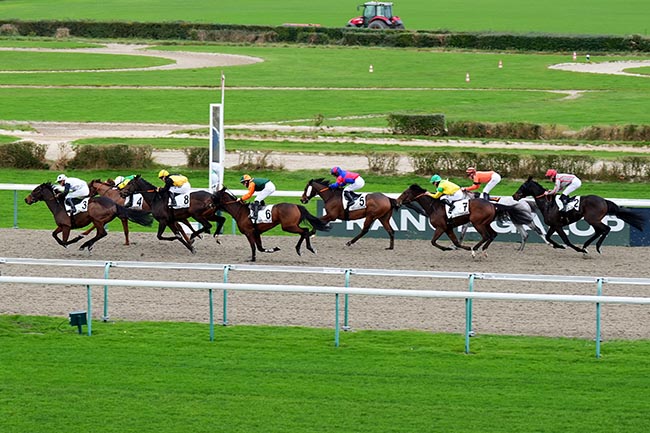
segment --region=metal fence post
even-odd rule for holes
[[[343,330],[346,331],[350,330],[349,321],[349,295],[346,293],[344,296],[344,321]],[[345,288],[349,288],[351,269],[345,269]]]
[[[227,326],[228,322],[227,317],[227,299],[228,293],[227,289],[223,289],[223,315],[222,324],[223,326]],[[223,282],[226,283],[228,282],[228,274],[231,267],[231,265],[225,265],[223,269]]]
[[[473,333],[472,328],[472,298],[465,298],[466,314],[465,339],[465,353],[468,354],[470,353],[470,337]],[[473,288],[474,284],[475,274],[470,274],[469,279],[469,286],[468,288],[469,292],[473,292]]]
[[[103,312],[102,321],[106,322],[109,320],[108,307],[108,286],[104,284],[104,299]],[[104,279],[108,279],[109,277],[109,268],[111,267],[112,263],[110,262],[106,262],[104,268]]]
[[[596,357],[599,358],[601,357],[600,349],[601,351],[601,303],[597,301],[596,306]],[[598,277],[597,282],[597,295],[602,296],[603,279]]]
[[[87,290],[87,330],[88,336],[92,336],[92,298],[91,287],[92,286],[88,285],[86,286]]]

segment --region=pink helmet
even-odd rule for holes
[[[557,175],[557,170],[553,169],[548,169],[545,175],[545,177],[553,177]]]
[[[340,171],[340,167],[336,166],[331,169],[331,174],[337,176],[339,175]]]

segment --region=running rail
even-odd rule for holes
[[[612,278],[573,276],[553,276],[502,274],[481,274],[458,272],[444,272],[381,270],[365,269],[356,271],[349,269],[329,268],[285,267],[254,265],[230,265],[124,262],[74,261],[0,258],[0,263],[13,264],[32,264],[105,266],[105,279],[0,276],[0,284],[81,285],[87,287],[88,319],[88,335],[92,335],[91,315],[91,286],[104,286],[106,303],[108,286],[163,288],[192,289],[208,290],[210,311],[210,341],[214,341],[213,290],[224,290],[224,312],[226,304],[225,294],[229,290],[269,292],[278,292],[334,294],[336,299],[335,316],[335,347],[339,346],[340,327],[339,320],[339,295],[393,296],[453,299],[464,299],[466,307],[465,352],[469,354],[469,339],[472,334],[471,322],[472,300],[477,299],[489,300],[570,302],[579,303],[592,303],[596,305],[596,358],[600,357],[601,329],[600,325],[601,307],[602,303],[650,305],[650,298],[640,297],[602,296],[602,286],[604,282],[619,284],[650,285],[650,279],[630,278]],[[329,273],[342,273],[346,276],[345,287],[325,286],[240,284],[227,283],[227,274],[230,269],[236,269],[245,270],[294,272],[298,269],[304,272]],[[349,275],[353,272],[362,275],[412,276],[442,278],[469,278],[469,291],[447,291],[409,290],[393,288],[349,288]],[[519,281],[543,281],[597,283],[599,295],[523,294],[512,293],[474,292],[473,287],[475,279],[485,279]],[[116,280],[107,279],[107,268],[118,263],[125,267],[146,267],[157,267],[193,269],[222,269],[224,273],[224,283],[203,282]],[[347,317],[347,297],[345,305]]]

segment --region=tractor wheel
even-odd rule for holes
[[[370,29],[375,29],[377,30],[382,29],[386,29],[389,27],[384,22],[380,20],[377,20],[372,22],[368,25],[369,30]]]
[[[399,24],[395,26],[394,29],[399,30],[404,30],[405,28],[403,24]]]

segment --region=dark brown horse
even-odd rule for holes
[[[304,241],[308,250],[315,253],[310,241],[311,230],[298,225],[306,219],[315,230],[324,231],[330,230],[330,226],[311,214],[304,206],[288,203],[279,203],[272,206],[270,214],[272,222],[253,224],[249,217],[250,211],[249,205],[240,201],[224,187],[213,195],[214,202],[220,208],[231,215],[236,222],[240,232],[246,236],[250,244],[252,256],[250,261],[256,261],[256,248],[261,252],[271,253],[279,250],[279,248],[265,249],[262,244],[261,234],[280,224],[283,231],[300,234],[300,238],[295,248],[298,255],[301,255],[301,246]]]
[[[150,213],[126,208],[105,197],[94,197],[89,199],[87,210],[76,214],[72,217],[66,212],[62,197],[57,196],[50,182],[38,186],[25,198],[25,202],[29,205],[39,201],[44,201],[54,217],[57,227],[51,234],[59,244],[65,247],[82,239],[85,235],[81,235],[69,240],[71,229],[82,228],[90,224],[97,231],[96,236],[81,245],[80,250],[87,248],[90,252],[95,242],[104,237],[107,233],[104,226],[115,218],[124,218],[144,226],[151,226],[153,219]],[[61,238],[57,237],[60,232],[62,234]]]
[[[576,251],[588,254],[587,247],[597,238],[596,247],[597,252],[601,254],[600,247],[612,228],[601,221],[607,215],[614,215],[642,232],[646,223],[645,219],[639,214],[630,209],[620,207],[611,201],[595,195],[581,196],[579,208],[562,213],[555,200],[555,194],[546,194],[546,189],[530,177],[519,188],[512,197],[516,200],[529,196],[533,197],[549,229],[546,235],[546,240],[555,248],[566,248],[552,239],[552,233],[558,233],[564,243]],[[571,243],[563,227],[583,219],[594,228],[594,233],[584,244],[581,248]]]
[[[364,224],[360,233],[345,244],[349,246],[353,244],[366,234],[367,234],[375,220],[379,220],[390,237],[389,250],[394,248],[394,231],[390,224],[390,219],[394,210],[399,207],[394,199],[388,197],[381,193],[369,193],[366,197],[366,207],[362,209],[350,211],[347,215],[343,205],[342,194],[342,190],[338,189],[333,190],[329,188],[329,183],[323,178],[311,179],[307,184],[302,194],[301,201],[304,204],[308,203],[310,199],[318,195],[323,199],[326,213],[320,220],[328,222],[338,219],[345,220],[353,220],[365,218]]]
[[[178,240],[194,254],[195,250],[192,244],[194,238],[202,233],[210,233],[212,225],[209,221],[217,222],[217,227],[213,236],[217,236],[225,222],[225,218],[217,214],[212,198],[212,194],[206,191],[195,191],[190,194],[190,206],[186,208],[174,209],[168,206],[170,192],[165,188],[159,189],[137,174],[120,192],[122,196],[139,192],[150,208],[154,217],[159,223],[157,235],[159,240]],[[193,218],[202,225],[201,229],[194,233],[188,238],[180,226],[180,222],[187,223],[188,218]],[[163,233],[168,226],[173,233],[175,237],[164,237]]]
[[[532,219],[528,213],[515,207],[501,205],[496,203],[492,203],[482,199],[469,199],[469,214],[460,216],[448,221],[444,202],[438,199],[434,199],[430,193],[417,184],[413,184],[398,197],[397,202],[400,205],[416,201],[424,210],[429,217],[430,223],[436,231],[431,241],[432,245],[444,251],[454,249],[450,247],[445,247],[437,243],[438,238],[445,232],[456,247],[472,251],[472,257],[480,246],[485,256],[487,249],[497,235],[490,225],[495,219],[509,217],[515,224],[532,224]],[[470,248],[461,244],[454,233],[453,228],[470,222],[480,235],[481,239],[477,244]]]

